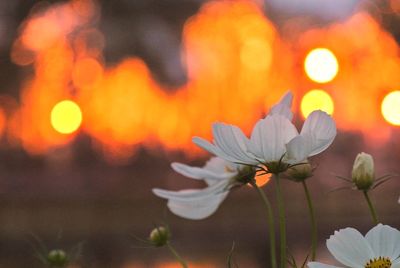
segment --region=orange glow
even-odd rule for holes
[[[269,182],[271,178],[271,174],[264,174],[264,171],[258,171],[255,178],[256,178],[256,182],[257,186],[261,187],[265,185]],[[263,175],[260,175],[261,174]]]
[[[326,92],[322,90],[316,89],[315,89],[306,93],[303,97],[301,103],[301,111],[304,118],[306,118],[312,111],[317,110],[321,110],[331,115],[333,114],[334,110],[334,104],[332,99],[330,95]]]
[[[75,86],[79,88],[84,88],[92,86],[101,80],[103,72],[103,69],[99,62],[92,58],[83,58],[75,62],[74,68],[72,74],[72,80]]]
[[[305,54],[315,47],[330,47],[340,61],[340,73],[326,86],[335,102],[335,118],[338,128],[343,131],[360,131],[369,142],[376,144],[387,142],[390,135],[390,127],[382,117],[381,108],[381,102],[383,95],[382,89],[397,88],[400,84],[400,60],[398,56],[399,47],[391,34],[387,33],[374,18],[363,11],[355,14],[347,20],[342,22],[333,24],[327,27],[308,30],[299,37],[297,49]],[[306,78],[298,86],[304,89],[312,87]]]
[[[320,83],[326,83],[332,81],[338,73],[339,67],[338,62],[334,54],[329,49],[323,48],[316,48],[309,52],[305,60],[304,65],[305,71],[309,78],[314,81]]]
[[[400,126],[400,91],[393,91],[386,95],[382,102],[381,111],[382,109],[382,114],[386,121],[393,125],[398,126]]]
[[[54,130],[48,118],[55,103],[62,99],[76,99],[85,117],[85,123],[80,130],[93,139],[93,146],[111,161],[119,162],[132,156],[140,145],[152,149],[183,150],[187,153],[200,152],[190,143],[193,135],[211,139],[211,124],[217,120],[240,126],[248,134],[254,124],[280,97],[288,88],[292,88],[296,96],[312,87],[313,82],[307,77],[302,67],[304,56],[315,48],[330,48],[335,54],[324,53],[315,60],[310,60],[311,69],[322,70],[323,78],[307,74],[316,82],[325,84],[335,102],[335,118],[340,129],[361,131],[368,137],[390,137],[389,127],[382,117],[381,110],[382,89],[395,88],[400,84],[400,62],[397,42],[367,13],[357,13],[345,21],[320,28],[298,31],[295,38],[281,37],[259,7],[250,1],[207,1],[197,13],[186,22],[182,34],[182,57],[187,66],[188,83],[171,92],[156,82],[145,63],[140,58],[128,57],[110,67],[104,60],[104,35],[95,27],[100,15],[95,1],[85,0],[75,0],[54,4],[32,15],[22,24],[20,34],[14,42],[11,53],[12,62],[22,66],[31,65],[33,71],[22,84],[19,106],[6,123],[10,126],[10,135],[30,153],[36,154],[45,153],[51,148],[66,145],[74,135],[62,135]],[[340,58],[340,72],[334,68]],[[330,62],[327,68],[323,67],[326,62]]]
[[[82,122],[82,114],[79,106],[74,102],[70,100],[64,100],[59,102],[55,105],[51,111],[51,123],[54,129],[60,133],[65,134],[70,134],[76,131],[80,126]]]

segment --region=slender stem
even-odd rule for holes
[[[363,191],[364,195],[365,198],[368,204],[371,214],[374,224],[378,224],[379,222],[378,223],[378,218],[374,207],[368,195],[368,192],[367,191]]]
[[[251,181],[251,185],[256,189],[262,200],[267,212],[268,227],[269,231],[270,245],[270,251],[271,267],[273,268],[277,268],[276,254],[275,235],[275,230],[274,219],[271,205],[267,197],[262,189],[258,187],[256,183]]]
[[[302,182],[306,197],[310,216],[311,224],[311,261],[314,261],[316,258],[317,235],[317,225],[314,210],[313,205],[309,191],[305,180],[302,181]]]
[[[277,197],[279,216],[280,236],[280,261],[281,259],[280,266],[281,268],[285,268],[286,266],[286,232],[285,207],[282,193],[281,189],[279,173],[275,174],[276,184]]]
[[[182,258],[172,246],[168,241],[166,244],[171,253],[173,254],[176,259],[181,265],[184,268],[188,268],[188,267],[186,263]]]

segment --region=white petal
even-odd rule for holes
[[[221,181],[214,184],[208,187],[201,189],[194,189],[177,191],[173,191],[161,189],[156,188],[152,189],[153,193],[158,196],[162,198],[169,199],[182,200],[197,199],[206,197],[212,195],[220,194],[228,191],[227,186],[228,188],[229,180],[225,180],[227,181]]]
[[[366,239],[354,228],[346,228],[336,232],[327,241],[327,247],[331,253],[338,261],[347,266],[354,268],[363,268],[366,262],[374,257],[374,254]]]
[[[400,255],[400,231],[387,225],[378,224],[378,225],[371,229],[365,236],[375,254],[375,257],[388,257],[392,260],[397,259]]]
[[[228,179],[236,175],[238,173],[236,172],[228,172],[228,171],[217,173],[204,168],[194,167],[179,163],[175,162],[171,164],[171,166],[175,171],[187,177],[194,179],[206,179],[207,181],[211,180],[212,181],[218,181],[222,179]]]
[[[292,102],[293,98],[293,94],[289,91],[285,93],[285,94],[281,99],[276,105],[272,106],[269,113],[270,115],[277,114],[281,115],[287,118],[291,121],[293,117],[293,114],[291,110]]]
[[[306,265],[310,268],[340,268],[340,267],[329,265],[317,262],[310,262]]]
[[[392,263],[391,268],[400,268],[400,262],[396,262],[398,263]]]
[[[302,136],[309,136],[312,141],[312,149],[309,156],[315,155],[325,150],[333,141],[336,135],[336,125],[331,116],[326,113],[322,111],[318,110],[319,111],[314,111],[309,115],[304,123],[301,133]]]
[[[192,139],[193,143],[194,143],[205,150],[213,154],[229,161],[233,162],[237,161],[237,160],[228,155],[219,148],[213,144],[206,140],[202,138],[198,137],[193,137]]]
[[[233,125],[229,125],[222,123],[213,123],[213,130],[214,142],[217,147],[232,159],[232,157],[236,161],[232,161],[229,159],[225,159],[232,162],[236,162],[250,164],[255,164],[259,163],[255,160],[253,155],[249,153],[247,147],[248,139],[238,127]]]
[[[250,141],[249,146],[250,151],[258,157],[263,159],[263,161],[267,162],[276,161],[280,160],[282,156],[286,153],[286,149],[285,145],[291,140],[298,135],[298,133],[295,127],[286,117],[279,115],[268,115],[265,119],[261,119],[256,125],[253,130]]]
[[[179,200],[169,199],[167,205],[171,212],[178,216],[188,219],[197,220],[203,219],[208,217],[214,213],[222,202],[227,196],[228,192],[216,195],[209,196],[206,198],[194,200]]]
[[[299,135],[294,138],[286,145],[287,153],[285,158],[285,162],[292,164],[299,163],[305,161],[307,158],[311,149],[311,144],[310,139],[301,135]]]

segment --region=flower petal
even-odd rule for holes
[[[298,135],[297,129],[295,127],[286,117],[276,114],[274,115],[270,115],[265,118],[258,121],[253,130],[249,144],[249,148],[252,153],[259,158],[266,162],[276,161],[280,160],[285,153],[286,149],[285,145],[291,140]]]
[[[237,160],[228,155],[215,145],[204,139],[199,137],[193,137],[192,140],[196,145],[213,154],[229,161],[234,162]]]
[[[201,189],[194,189],[179,191],[173,191],[161,189],[156,188],[152,189],[153,193],[158,196],[162,198],[169,199],[182,200],[184,201],[190,199],[199,199],[210,196],[211,195],[215,195],[223,193],[228,191],[227,186],[228,188],[229,180],[225,180],[216,183],[208,187]]]
[[[283,116],[287,118],[287,119],[291,121],[293,117],[293,114],[291,110],[292,102],[293,98],[293,94],[289,91],[285,93],[285,94],[281,99],[276,105],[272,106],[269,112],[270,115],[278,114]]]
[[[210,180],[215,182],[224,179],[228,179],[236,175],[238,173],[234,171],[228,172],[229,171],[221,172],[217,173],[212,171],[205,168],[194,167],[180,163],[175,162],[171,164],[171,166],[176,172],[180,174],[193,179],[197,179],[209,181]]]
[[[220,194],[208,196],[205,198],[194,200],[179,200],[169,199],[167,205],[170,210],[176,215],[184,218],[194,220],[198,220],[206,218],[213,214],[217,210],[219,206],[226,197],[228,192]],[[188,190],[183,190],[182,192],[190,191]]]
[[[327,241],[327,247],[333,256],[340,262],[346,266],[354,268],[363,268],[368,261],[374,257],[374,254],[368,242],[356,229],[352,228],[345,228],[335,232]]]
[[[375,257],[388,257],[392,260],[397,259],[400,255],[400,231],[387,225],[379,224],[373,228],[366,234],[365,238],[366,238],[375,254]]]
[[[392,263],[391,268],[400,268],[400,262],[395,262],[397,263]]]
[[[299,163],[306,160],[311,150],[311,140],[307,137],[300,135],[299,135],[294,138],[286,145],[287,153],[285,157],[285,162],[292,164]]]
[[[236,126],[222,123],[213,123],[213,129],[214,143],[227,155],[231,158],[235,159],[235,161],[231,161],[230,159],[225,159],[232,162],[236,162],[248,164],[257,164],[258,162],[254,159],[253,155],[249,154],[247,147],[248,142],[248,138],[244,135],[240,128]]]
[[[334,266],[321,263],[317,262],[310,262],[306,265],[310,268],[342,268],[340,267]]]
[[[304,123],[301,133],[301,135],[306,137],[308,136],[311,140],[311,150],[309,156],[315,155],[325,150],[333,141],[336,135],[336,125],[334,121],[331,116],[326,113],[322,111],[318,110],[319,111],[314,111],[309,115]]]

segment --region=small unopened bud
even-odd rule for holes
[[[374,179],[374,162],[372,156],[368,154],[362,152],[362,153],[358,154],[355,160],[352,171],[352,180],[356,187],[360,190],[365,190],[363,191],[369,190],[372,185],[373,185]]]
[[[67,255],[65,251],[59,249],[55,249],[50,251],[47,256],[47,260],[51,267],[62,267],[66,266],[69,260]]]
[[[290,179],[297,182],[301,182],[307,179],[308,178],[313,176],[313,173],[314,169],[308,162],[306,163],[297,165],[292,167],[288,169],[287,174],[289,175],[289,179]]]
[[[155,246],[160,247],[165,245],[169,241],[170,235],[168,229],[162,226],[161,226],[152,230],[149,237],[150,242],[152,242]]]

